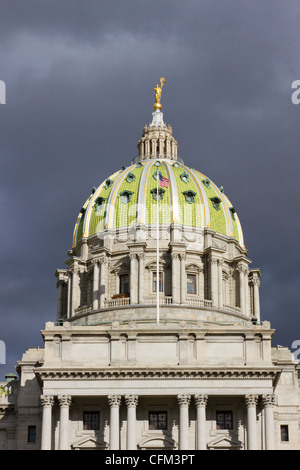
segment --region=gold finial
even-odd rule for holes
[[[160,86],[157,84],[155,88],[152,89],[155,91],[155,102],[154,107],[153,105],[154,110],[161,109],[162,107],[162,105],[160,103],[162,88],[165,83],[165,79],[166,78],[162,77],[160,79]]]

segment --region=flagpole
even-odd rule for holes
[[[157,324],[159,324],[159,319],[160,315],[159,308],[159,287],[160,289],[159,280],[159,196],[158,192],[159,186],[159,170],[157,169],[157,218],[157,265],[156,280],[156,284],[157,304]]]

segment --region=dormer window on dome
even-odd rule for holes
[[[130,191],[128,191],[127,190],[120,193],[120,199],[121,203],[126,204],[130,202],[132,194],[134,193]]]
[[[159,202],[159,201],[163,199],[163,194],[164,196],[165,190],[163,188],[159,187],[160,188],[154,188],[150,191],[152,194],[154,200]]]
[[[98,197],[95,201],[95,207],[96,211],[98,211],[102,209],[104,205],[104,203],[106,200],[106,199],[102,197]]]
[[[236,211],[235,211],[234,207],[229,207],[230,212],[233,220],[235,220],[235,215]]]
[[[214,208],[217,210],[220,210],[220,205],[222,201],[219,197],[215,196],[216,197],[211,197],[210,199]]]
[[[194,191],[188,190],[189,191],[184,191],[183,193],[185,197],[185,200],[190,204],[194,203],[195,201],[195,197],[196,193]]]

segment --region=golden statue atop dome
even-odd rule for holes
[[[162,77],[160,79],[160,86],[157,84],[155,88],[152,89],[155,91],[155,102],[154,107],[153,105],[154,110],[159,110],[163,107],[162,106],[160,103],[162,88],[165,83],[165,79],[166,78]]]

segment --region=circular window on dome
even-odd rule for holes
[[[113,181],[109,178],[108,178],[105,183],[105,189],[108,189],[113,183]]]
[[[130,171],[126,178],[126,181],[129,183],[131,183],[135,180],[136,176],[131,172]]]
[[[202,181],[205,186],[206,186],[209,190],[211,186],[211,182],[209,178],[208,177],[202,180]]]
[[[189,175],[185,170],[180,176],[181,180],[185,183],[188,183],[189,179]]]

